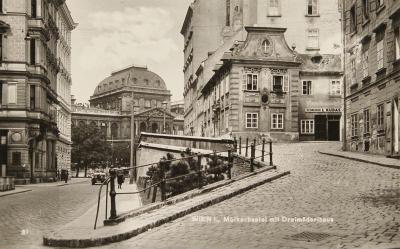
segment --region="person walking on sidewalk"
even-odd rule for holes
[[[68,171],[66,171],[65,174],[65,183],[69,182],[68,181]]]
[[[122,189],[122,184],[124,181],[124,175],[121,173],[119,173],[117,177],[118,187],[120,189]]]

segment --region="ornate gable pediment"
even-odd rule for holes
[[[159,118],[163,118],[164,116],[164,110],[160,108],[154,108],[137,114],[134,116],[138,116],[146,118],[148,117]],[[176,118],[167,111],[165,112],[165,116],[167,119],[169,118],[174,119],[172,118]]]
[[[233,49],[232,56],[235,59],[244,59],[267,60],[271,60],[288,61],[293,62],[297,61],[296,54],[293,50],[289,48],[285,39],[284,34],[286,30],[285,28],[257,27],[246,27],[246,31],[248,32],[247,37],[245,42],[237,46]]]

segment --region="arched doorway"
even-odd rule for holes
[[[153,123],[152,126],[152,130],[151,128],[152,133],[158,133],[158,124],[157,123]]]

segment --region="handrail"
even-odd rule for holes
[[[170,163],[172,162],[190,159],[197,157],[199,158],[198,163],[198,170],[184,175],[181,175],[170,178],[163,178],[165,173],[161,167],[161,176],[162,180],[156,183],[154,183],[142,190],[133,192],[126,192],[116,193],[112,184],[110,192],[111,200],[111,214],[110,219],[114,219],[116,216],[115,199],[115,195],[139,194],[159,185],[161,185],[162,196],[161,199],[166,200],[165,194],[166,192],[163,183],[192,175],[197,175],[201,176],[201,173],[208,172],[209,168],[201,169],[201,157],[207,157],[214,156],[213,160],[215,160],[219,157],[221,153],[228,153],[228,165],[224,164],[219,166],[213,167],[210,169],[217,169],[228,166],[226,174],[228,174],[229,180],[231,177],[231,169],[233,165],[233,157],[243,162],[243,164],[250,161],[250,169],[252,173],[254,171],[255,159],[261,158],[264,163],[264,155],[270,155],[270,165],[273,165],[272,160],[272,141],[268,141],[270,148],[269,152],[265,152],[265,138],[259,144],[254,138],[254,143],[248,144],[249,140],[247,137],[246,141],[246,145],[242,145],[238,146],[236,139],[233,147],[223,151],[214,151],[210,153],[203,154],[199,153],[192,153],[195,155],[175,159],[165,160],[161,159],[160,161],[138,166],[128,167],[123,169],[115,168],[110,168],[110,176],[105,179],[99,188],[97,208],[94,229],[96,229],[99,212],[102,188],[106,185],[108,191],[108,185],[109,183],[113,184],[117,173],[130,170],[154,165],[158,165],[161,163]],[[239,156],[231,153],[233,152],[237,153],[239,150],[239,155],[241,155],[241,151],[244,147],[246,150],[246,154],[245,159]],[[263,155],[256,157],[255,155],[255,151],[261,151]],[[251,150],[250,158],[246,159],[249,146]],[[108,204],[106,199],[106,215],[105,219],[107,219],[107,210]],[[256,149],[258,145],[262,145],[262,150]],[[201,183],[199,180],[199,188],[201,188]],[[155,196],[153,192],[153,203]]]
[[[101,185],[99,191],[98,198],[98,202],[96,215],[94,227],[94,230],[96,230],[97,221],[99,212],[100,203],[101,195],[101,191],[105,183],[108,185],[109,181],[110,181],[110,177],[109,177],[105,179]]]

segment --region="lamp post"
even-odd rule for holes
[[[134,158],[135,150],[134,139],[135,135],[134,120],[134,108],[135,110],[134,94],[132,90],[132,94],[131,113],[131,137],[130,142],[131,146],[130,155],[130,179],[129,183],[132,184],[133,184],[134,180],[134,176],[135,170],[133,167],[134,167]]]
[[[163,100],[162,105],[164,109],[163,120],[163,134],[166,134],[166,128],[165,130],[166,122],[166,116],[165,111],[166,113],[167,105],[168,104],[165,100],[164,102]]]

